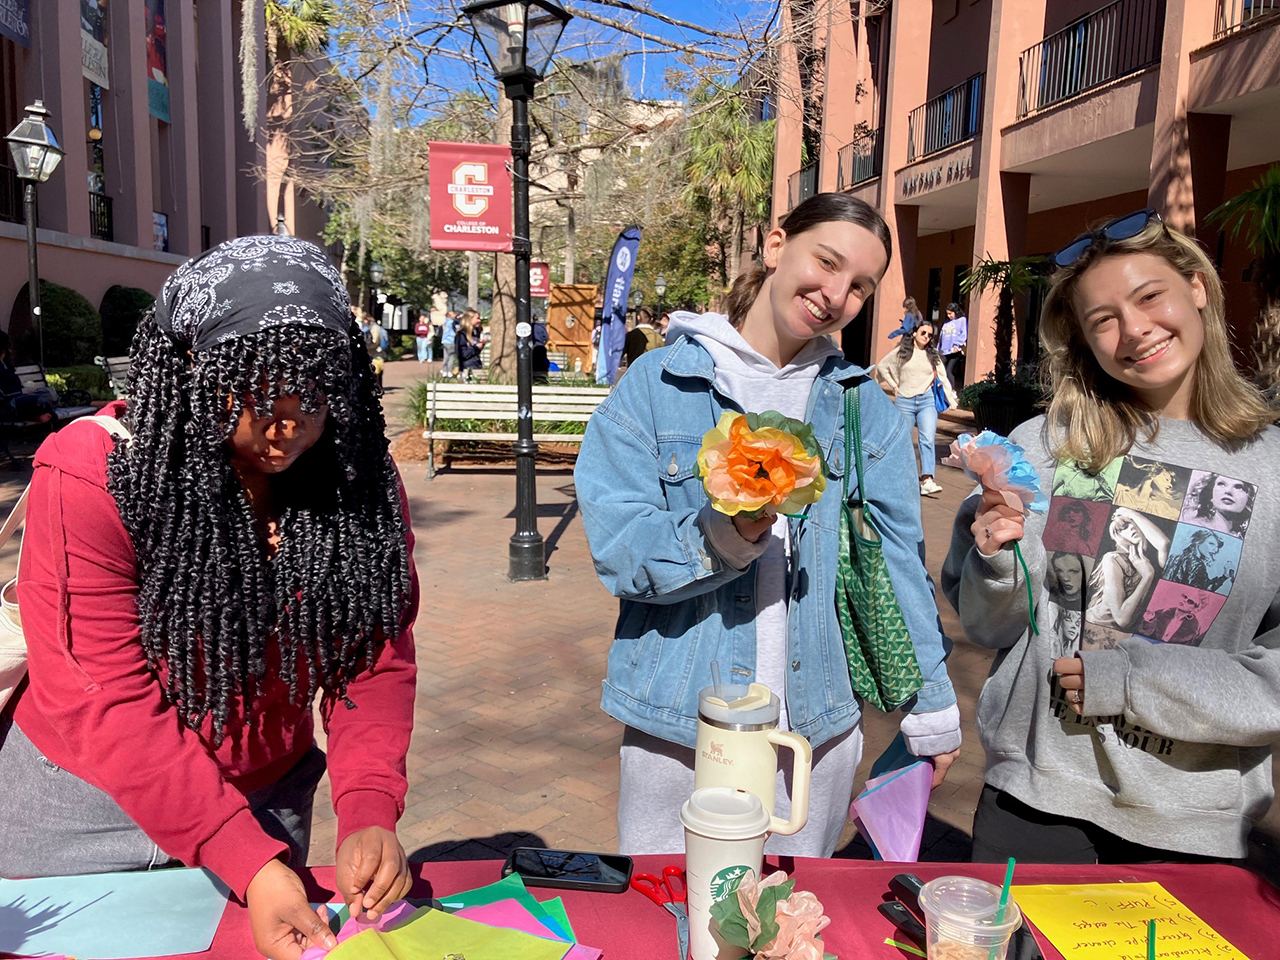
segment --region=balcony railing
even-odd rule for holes
[[[882,136],[881,129],[877,128],[841,148],[838,154],[837,189],[844,190],[879,176],[882,171]]]
[[[114,240],[112,209],[112,201],[109,196],[93,191],[89,191],[89,201],[90,233],[95,238],[109,242]]]
[[[935,97],[911,111],[909,118],[907,163],[909,163],[977,136],[982,131],[985,74],[980,73]]]
[[[817,192],[818,172],[818,164],[810,164],[788,178],[788,212],[813,195]]]
[[[1025,51],[1021,56],[1019,98],[1017,114],[1019,119],[1113,80],[1134,73],[1159,62],[1162,50],[1166,0],[1116,0],[1107,6],[1055,33]]]
[[[14,168],[4,164],[0,164],[0,221],[15,223],[24,222],[23,191],[21,182],[17,177]]]
[[[1215,39],[1219,38],[1252,26],[1261,21],[1280,14],[1280,0],[1218,0],[1218,10],[1215,28]]]

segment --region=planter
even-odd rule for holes
[[[1035,417],[1038,412],[1037,398],[1025,391],[1007,391],[993,390],[983,394],[973,410],[978,430],[989,430],[1006,437],[1020,424]]]

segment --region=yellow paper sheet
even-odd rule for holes
[[[1147,921],[1157,922],[1157,960],[1181,960],[1185,958],[1212,958],[1216,960],[1249,960],[1157,882],[1114,884],[1012,886],[1011,894],[1023,912],[1068,960],[1147,960]]]
[[[388,932],[366,931],[346,940],[327,955],[327,960],[445,960],[453,955],[470,960],[561,960],[572,945],[534,937],[517,931],[494,928],[435,910],[426,910]]]

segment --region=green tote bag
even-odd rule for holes
[[[845,418],[844,431],[846,458],[856,470],[859,500],[852,508],[849,502],[849,468],[844,473],[839,531],[839,557],[835,600],[853,691],[881,711],[890,711],[902,705],[920,690],[924,683],[910,635],[895,594],[882,549],[881,538],[867,506],[861,433],[859,389],[855,386],[845,391]]]

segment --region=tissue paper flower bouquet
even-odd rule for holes
[[[732,894],[724,897],[713,905],[711,913],[721,938],[726,942],[744,949],[755,960],[838,960],[837,956],[824,952],[820,934],[830,923],[819,900],[811,892],[794,890],[796,881],[780,870],[758,881],[754,870],[747,870]]]
[[[786,417],[774,410],[757,414],[723,413],[714,429],[706,433],[697,459],[698,471],[714,509],[729,516],[741,515],[746,519],[758,519],[769,511],[794,517],[820,498],[826,486],[826,472],[819,447],[811,425]]]

